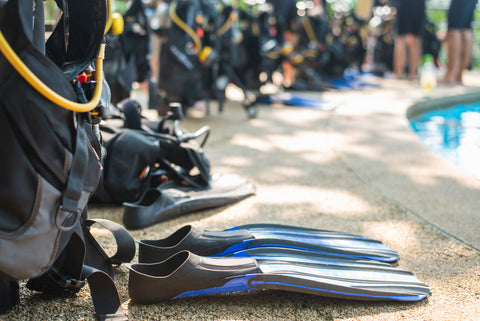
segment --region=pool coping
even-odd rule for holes
[[[416,117],[420,114],[434,110],[443,109],[451,107],[458,104],[469,104],[474,103],[480,101],[480,89],[479,92],[474,92],[463,94],[450,95],[445,97],[440,97],[432,99],[419,101],[407,108],[406,117],[409,119]]]
[[[331,115],[330,130],[332,136],[340,136],[331,146],[340,156],[350,170],[386,199],[395,204],[404,212],[414,215],[421,221],[480,252],[480,220],[478,220],[478,210],[480,206],[480,180],[462,170],[428,148],[411,128],[409,118],[422,112],[451,106],[462,103],[472,103],[480,100],[480,78],[475,74],[475,83],[471,86],[438,87],[428,98],[417,84],[395,80],[383,80],[381,88],[368,92],[352,92],[350,102],[345,104]],[[380,151],[378,157],[369,157],[370,151]],[[359,110],[359,106],[363,100],[370,105]],[[381,97],[389,98],[387,106]],[[362,136],[367,137],[360,142],[357,138]],[[372,100],[372,95],[380,97]]]
[[[435,110],[445,109],[461,104],[472,104],[480,101],[480,88],[477,92],[473,92],[458,94],[448,95],[444,97],[438,97],[434,99],[422,100],[415,103],[409,107],[406,112],[406,116],[408,120],[418,116],[421,114]],[[474,244],[469,240],[465,240],[463,236],[450,233],[448,230],[441,227],[427,219],[426,223],[431,225],[440,230],[444,233],[454,238],[468,246],[480,252],[480,248],[479,244]]]

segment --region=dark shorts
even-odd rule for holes
[[[472,24],[474,13],[478,0],[451,0],[450,7],[448,13],[448,29],[472,29]]]
[[[396,20],[397,28],[397,34],[401,35],[408,34],[420,35],[423,33],[425,18],[425,0],[399,0],[397,7],[397,16]]]

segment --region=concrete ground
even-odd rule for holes
[[[334,111],[322,111],[296,107],[259,105],[259,118],[248,120],[239,102],[228,102],[222,115],[216,113],[216,106],[212,102],[212,115],[202,118],[187,118],[182,125],[192,131],[208,124],[213,131],[204,150],[212,164],[212,172],[238,174],[252,181],[257,186],[257,194],[234,205],[187,215],[143,230],[131,232],[134,237],[152,239],[163,238],[185,224],[192,224],[201,229],[217,230],[241,224],[260,222],[273,222],[355,233],[380,240],[400,254],[399,267],[412,271],[422,281],[431,287],[431,295],[423,301],[414,303],[350,301],[284,292],[267,292],[203,297],[172,301],[146,306],[130,303],[127,292],[128,270],[124,267],[118,267],[116,280],[124,307],[132,320],[480,320],[480,224],[478,213],[480,206],[480,181],[444,160],[425,147],[410,127],[406,114],[420,109],[480,100],[480,75],[470,72],[465,79],[466,86],[438,87],[426,99],[418,84],[396,80],[379,80],[379,88],[309,94],[338,104]],[[32,293],[22,288],[21,304],[2,318],[6,320],[94,320],[94,315],[88,289],[84,288],[76,298],[55,299]],[[115,206],[91,206],[89,217],[102,217],[121,222],[123,209]],[[101,239],[109,237],[97,229],[95,234]]]

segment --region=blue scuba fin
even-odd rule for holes
[[[276,224],[250,224],[235,227],[222,231],[204,231],[188,225],[181,228],[167,238],[156,240],[139,240],[139,262],[144,263],[161,262],[179,251],[187,250],[195,254],[203,256],[229,256],[236,252],[247,249],[263,247],[292,248],[333,255],[340,257],[360,258],[386,262],[393,262],[399,259],[398,253],[390,249],[380,241],[353,234],[331,231]]]
[[[278,103],[283,104],[289,106],[296,106],[309,108],[314,109],[327,111],[332,110],[338,105],[330,101],[326,101],[320,98],[312,97],[300,94],[284,93],[280,94],[268,95],[264,95],[256,98],[258,103],[267,104],[273,104]]]
[[[129,265],[129,295],[134,303],[151,304],[165,300],[212,294],[246,291],[279,290],[310,294],[335,298],[382,301],[387,300],[410,301],[419,301],[428,296],[430,289],[415,277],[411,272],[393,267],[386,263],[369,260],[361,260],[292,249],[270,248],[257,248],[238,252],[238,257],[209,257],[199,256],[187,251],[181,251],[164,261],[156,263],[142,263]]]
[[[329,82],[332,87],[341,90],[354,90],[361,89],[369,87],[379,87],[378,85],[364,81],[361,80],[362,77],[359,77],[355,78],[339,78],[330,80]]]

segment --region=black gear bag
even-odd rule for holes
[[[8,46],[3,42],[0,57],[0,135],[1,139],[0,194],[0,297],[0,310],[6,310],[18,301],[18,280],[29,280],[26,286],[31,289],[57,295],[77,293],[88,279],[97,316],[101,320],[126,319],[120,305],[120,300],[111,278],[113,274],[112,265],[132,260],[135,252],[134,242],[124,228],[115,223],[104,220],[93,221],[86,219],[86,208],[88,200],[97,187],[101,166],[101,148],[89,122],[90,114],[74,112],[60,107],[31,86],[14,68],[15,64],[7,60],[3,49]],[[61,96],[73,102],[84,102],[89,92],[82,87],[73,85],[78,74],[90,67],[99,51],[105,27],[106,5],[104,0],[70,0],[56,1],[64,13],[45,48],[43,12],[43,0],[9,0],[0,2],[0,29],[5,39],[18,57],[38,79]],[[118,246],[117,254],[109,258],[90,234],[90,226],[96,221],[112,231]]]

